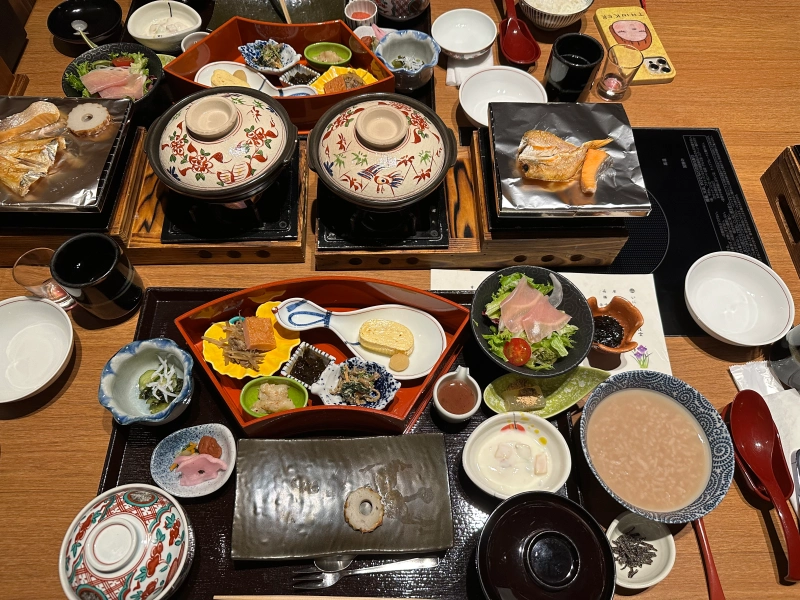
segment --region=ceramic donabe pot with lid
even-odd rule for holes
[[[233,203],[260,194],[272,184],[292,158],[297,142],[297,129],[290,121],[285,109],[264,92],[236,87],[219,87],[200,91],[175,104],[152,125],[146,141],[146,151],[150,165],[163,184],[177,193],[214,203]]]
[[[353,203],[374,211],[388,211],[400,209],[426,197],[440,185],[457,158],[457,147],[454,134],[430,108],[420,102],[401,95],[378,93],[349,98],[335,105],[320,120],[309,135],[309,163],[320,179],[333,193]]]

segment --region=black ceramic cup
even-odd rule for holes
[[[604,57],[604,50],[602,45],[592,37],[581,33],[569,33],[561,36],[554,42],[545,73],[545,87],[549,102],[577,102],[582,94],[589,88]]]
[[[108,236],[100,233],[84,233],[67,240],[56,251],[51,260],[50,267],[52,277],[84,308],[93,315],[104,320],[112,320],[120,318],[134,311],[139,305],[143,296],[143,285],[142,280],[116,242]]]

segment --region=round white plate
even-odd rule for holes
[[[166,437],[157,445],[152,454],[150,468],[153,479],[158,486],[174,496],[181,497],[201,497],[214,492],[223,486],[229,479],[234,469],[237,453],[235,440],[230,430],[223,425],[215,423],[209,423],[179,430]],[[180,476],[176,470],[169,470],[179,452],[191,442],[198,442],[205,435],[214,437],[222,450],[220,460],[226,463],[227,469],[223,472],[219,472],[215,479],[203,482],[194,486],[180,486]]]
[[[0,403],[19,400],[30,397],[49,386],[64,371],[72,351],[73,343],[73,328],[69,317],[65,311],[49,300],[32,297],[15,297],[0,302]]]
[[[571,471],[571,455],[564,437],[551,423],[537,416],[524,412],[508,412],[491,417],[479,425],[470,435],[465,444],[462,454],[462,463],[467,476],[484,492],[498,498],[505,499],[513,495],[527,491],[538,491],[557,492],[565,483]],[[511,492],[501,489],[481,473],[478,463],[479,452],[488,438],[508,426],[518,428],[522,427],[537,437],[545,439],[549,451],[548,472],[536,486]]]
[[[261,90],[265,86],[266,78],[261,74],[252,69],[245,64],[232,61],[220,61],[210,63],[202,67],[197,73],[194,78],[195,82],[206,86],[211,87],[211,78],[214,71],[218,69],[226,71],[232,75],[237,70],[243,70],[246,74],[248,83],[251,89]]]
[[[670,572],[675,562],[676,550],[673,536],[665,525],[645,518],[625,510],[614,520],[606,531],[606,535],[610,542],[615,541],[619,536],[632,530],[641,535],[643,540],[655,547],[656,556],[652,560],[652,564],[642,566],[632,577],[628,577],[629,570],[615,560],[616,584],[629,589],[642,589],[650,587],[662,581]]]
[[[784,337],[791,328],[794,320],[794,304],[791,294],[783,281],[770,267],[747,255],[731,252],[715,252],[702,257],[693,264],[685,278],[685,300],[690,313],[699,326],[712,336],[727,343],[740,346],[759,346],[772,343]]]
[[[509,102],[532,103],[547,103],[547,94],[541,83],[528,73],[512,67],[496,66],[475,73],[463,82],[459,90],[459,102],[472,123],[477,126],[488,126],[488,104],[493,103]]]

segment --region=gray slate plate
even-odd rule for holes
[[[402,436],[346,439],[257,440],[241,439],[238,446],[237,479],[231,554],[233,559],[250,560],[298,559],[343,554],[428,552],[450,548],[453,544],[453,523],[443,436],[439,434],[415,434]],[[386,507],[382,525],[372,532],[364,534],[352,529],[344,520],[344,501],[352,490],[367,485],[380,494]]]

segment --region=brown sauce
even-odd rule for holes
[[[464,414],[470,411],[475,406],[476,398],[472,387],[467,383],[452,379],[443,383],[438,387],[437,394],[439,402],[443,409],[452,414]]]

